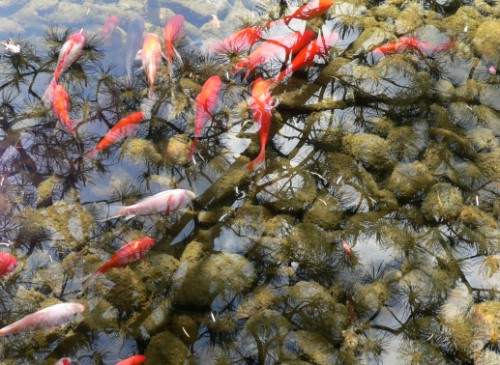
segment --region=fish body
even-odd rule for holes
[[[261,44],[249,55],[244,59],[234,65],[233,72],[237,73],[246,67],[247,71],[245,75],[245,79],[257,67],[273,60],[279,60],[279,62],[286,62],[289,56],[294,55],[307,45],[313,38],[315,34],[312,30],[306,30],[303,32],[295,32],[278,36],[268,39]]]
[[[292,14],[283,18],[287,26],[291,20],[294,19],[308,20],[322,15],[327,12],[329,8],[333,5],[334,1],[332,0],[314,0],[300,7]]]
[[[149,237],[142,237],[127,244],[120,248],[111,259],[107,261],[104,265],[99,268],[96,275],[101,275],[112,268],[121,267],[127,266],[132,263],[143,259],[147,252],[151,249],[155,242],[155,240]]]
[[[87,157],[92,159],[100,152],[106,149],[112,145],[127,137],[135,134],[136,127],[140,124],[144,116],[144,112],[134,112],[126,117],[121,119],[101,140],[95,147],[86,153]]]
[[[59,360],[53,365],[71,365],[71,359],[69,358],[63,358]]]
[[[18,263],[16,259],[13,256],[8,253],[2,252],[0,252],[0,277],[2,277],[8,274],[14,270],[17,267]]]
[[[427,52],[429,53],[451,49],[454,39],[452,38],[447,42],[441,45],[436,46],[419,40],[413,35],[400,37],[398,40],[382,45],[371,51],[375,54],[382,55],[389,55],[403,52],[407,50],[417,51],[421,56],[423,56],[422,52]]]
[[[217,104],[218,97],[221,89],[222,82],[219,76],[213,75],[205,82],[200,93],[195,99],[196,103],[195,129],[194,136],[194,140],[190,148],[189,157],[191,160],[197,142],[204,125],[208,119],[212,118],[212,114]]]
[[[137,54],[143,44],[143,35],[145,28],[145,23],[143,17],[139,15],[135,15],[130,21],[127,28],[126,49],[125,63],[127,75],[129,80],[133,78],[132,68]]]
[[[319,35],[317,39],[310,42],[309,45],[300,50],[289,65],[273,80],[276,81],[280,81],[286,76],[291,74],[304,67],[313,66],[314,64],[315,57],[318,56],[324,59],[328,58],[328,51],[337,41],[339,37],[337,33],[332,32],[323,36]]]
[[[245,28],[231,35],[224,40],[214,45],[212,48],[215,52],[226,53],[227,52],[237,54],[250,50],[254,44],[262,39],[262,29],[257,27],[248,27],[250,28]]]
[[[148,94],[148,98],[152,99],[154,95],[154,84],[158,67],[161,59],[162,53],[161,45],[159,37],[156,34],[148,33],[144,40],[142,51],[142,63],[148,82],[149,87]]]
[[[177,14],[168,21],[165,26],[163,30],[163,36],[165,41],[166,51],[166,58],[169,70],[169,74],[172,79],[173,75],[173,59],[175,55],[182,65],[182,59],[180,55],[177,51],[174,46],[177,41],[181,38],[185,36],[184,25],[184,16]]]
[[[254,83],[252,90],[251,97],[250,106],[255,122],[260,126],[259,133],[261,148],[260,152],[256,159],[255,159],[248,164],[248,169],[253,170],[264,162],[266,149],[272,118],[272,110],[274,106],[274,102],[269,88],[270,82],[269,80],[263,80],[262,78],[258,78]]]
[[[70,133],[75,133],[78,121],[70,119],[69,114],[69,108],[70,106],[69,97],[66,90],[61,84],[56,84],[52,93],[52,99],[51,101],[52,109],[55,115],[64,126]]]
[[[119,362],[115,365],[140,365],[144,364],[146,360],[146,356],[142,355],[135,355],[131,357],[130,357]]]
[[[117,27],[119,23],[119,21],[118,17],[113,15],[113,16],[108,17],[103,28],[103,30],[102,37],[105,43],[109,45],[111,43],[110,40],[112,34]]]
[[[131,206],[121,207],[117,215],[116,215],[107,219],[111,219],[121,217],[131,218],[137,216],[145,216],[159,214],[168,214],[176,212],[183,208],[187,205],[195,198],[195,194],[191,191],[184,189],[172,189],[163,191],[154,195],[141,200]]]
[[[78,303],[60,303],[48,307],[26,316],[23,318],[7,326],[0,329],[0,336],[4,336],[12,334],[40,329],[48,329],[63,324],[72,320],[77,314],[82,313],[85,309],[85,305]]]

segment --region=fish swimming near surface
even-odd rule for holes
[[[8,253],[4,252],[0,252],[0,277],[2,277],[8,274],[14,270],[17,267],[18,263],[16,259],[11,255]]]
[[[132,68],[138,52],[141,48],[143,44],[143,35],[145,28],[145,23],[143,17],[137,14],[130,20],[127,28],[126,49],[125,63],[127,75],[129,80],[131,80],[133,76]]]
[[[111,129],[101,140],[97,145],[86,153],[86,156],[91,159],[95,157],[98,153],[105,150],[114,144],[129,136],[133,136],[136,132],[136,128],[141,122],[144,117],[145,113],[143,112],[135,112],[122,119],[114,126]]]
[[[451,37],[448,41],[441,45],[433,45],[423,41],[418,40],[414,35],[410,35],[408,36],[404,36],[395,41],[389,42],[381,46],[377,47],[371,51],[373,54],[380,55],[389,55],[403,52],[408,50],[412,51],[416,51],[421,57],[425,57],[422,52],[431,53],[447,50],[451,49],[456,39],[455,37]]]
[[[63,358],[59,360],[53,365],[71,365],[71,359],[69,358]]]
[[[60,303],[45,308],[29,315],[7,326],[0,329],[0,336],[4,336],[13,334],[41,329],[49,329],[69,322],[79,314],[85,311],[85,305],[78,303]]]
[[[176,42],[180,39],[185,36],[184,25],[184,16],[178,14],[171,18],[166,24],[163,30],[163,36],[165,41],[166,49],[166,58],[170,77],[173,78],[173,61],[174,55],[182,66],[183,63],[182,59],[175,47]]]
[[[83,55],[83,49],[87,40],[87,34],[83,29],[78,32],[72,33],[65,42],[60,50],[57,65],[51,82],[45,92],[42,99],[47,106],[49,106],[52,99],[52,95],[57,85],[60,75],[72,65],[77,60]]]
[[[62,124],[70,133],[74,134],[78,125],[78,121],[69,118],[69,112],[70,104],[69,97],[65,88],[60,84],[56,83],[54,90],[52,94],[51,101],[52,109],[55,115]]]
[[[252,48],[254,44],[262,39],[262,29],[258,27],[248,27],[241,30],[231,35],[222,41],[215,44],[210,48],[214,51],[221,53],[227,53],[240,54],[243,52],[248,51]]]
[[[112,208],[119,211],[117,214],[107,218],[107,220],[121,217],[125,217],[127,220],[137,216],[144,216],[175,213],[189,204],[196,196],[192,191],[184,189],[169,189],[143,199],[136,203],[130,206],[120,206]]]
[[[112,34],[117,27],[119,23],[119,18],[114,15],[107,18],[105,24],[103,28],[102,37],[105,43],[109,45],[111,43],[110,39]]]
[[[334,45],[337,41],[339,37],[338,33],[332,32],[325,35],[320,35],[314,40],[310,42],[308,46],[304,47],[293,59],[291,63],[273,80],[274,82],[281,81],[285,77],[304,67],[312,66],[314,65],[314,61],[317,56],[326,59],[328,56],[328,52]]]
[[[115,365],[140,365],[144,364],[146,360],[146,356],[142,355],[135,355],[131,357],[130,357],[119,362]]]
[[[250,106],[255,122],[260,126],[259,133],[261,148],[259,155],[247,165],[249,170],[253,170],[264,162],[265,158],[265,154],[272,118],[272,111],[275,104],[269,88],[271,81],[258,78],[253,84],[251,96]]]
[[[206,121],[212,118],[212,114],[217,104],[218,97],[221,89],[222,82],[219,76],[213,75],[205,82],[200,93],[195,99],[196,103],[195,129],[194,134],[194,140],[190,148],[189,155],[189,159],[192,159],[195,148],[200,134]]]
[[[300,7],[292,14],[288,16],[282,18],[287,26],[291,20],[294,19],[308,20],[322,15],[327,12],[329,8],[334,4],[334,0],[312,0],[312,1]]]
[[[144,40],[142,51],[142,63],[148,82],[149,87],[148,92],[148,98],[152,99],[154,95],[154,85],[156,77],[158,67],[160,63],[162,55],[161,43],[159,38],[156,34],[148,33]]]

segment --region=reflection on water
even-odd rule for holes
[[[37,363],[50,364],[69,356],[75,364],[112,364],[136,354],[146,354],[148,364],[356,364],[360,363],[451,364],[499,364],[500,172],[500,115],[498,6],[490,2],[460,3],[382,3],[338,1],[332,6],[329,1],[155,1],[118,2],[6,2],[2,12],[0,74],[0,250],[11,254],[19,263],[0,280],[0,327],[58,302],[79,302],[89,307],[82,318],[60,327],[0,338],[1,364]],[[67,36],[83,27],[89,36],[82,54],[57,80],[69,94],[68,117],[79,122],[73,135],[42,102]],[[174,37],[169,62],[159,60],[152,96],[148,98],[148,81],[137,53],[147,32],[159,35],[165,53],[163,26],[176,14],[184,15],[185,37]],[[195,192],[194,204],[175,213],[112,219],[119,206],[128,206],[173,187]],[[156,240],[144,261],[110,269],[86,288],[85,282],[125,244],[145,235]],[[98,154],[89,153],[117,122],[137,111],[145,112],[141,123],[114,136]],[[259,116],[272,112],[264,164],[250,171],[247,166],[260,152]],[[223,80],[216,106],[197,98],[209,76],[217,75]],[[261,108],[252,89],[257,78],[268,79],[273,102],[263,99]],[[196,115],[205,117],[193,150]]]

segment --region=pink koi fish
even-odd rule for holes
[[[119,21],[118,17],[113,15],[113,16],[108,17],[103,28],[103,30],[102,37],[106,45],[107,44],[111,44],[111,43],[110,39],[112,34],[115,30],[117,27],[119,23]]]
[[[142,64],[148,80],[149,87],[148,94],[148,98],[152,99],[154,95],[154,85],[157,71],[161,58],[162,54],[161,45],[159,37],[155,34],[149,33],[144,40],[142,51]]]
[[[248,27],[250,28],[245,28],[231,35],[224,40],[212,46],[212,49],[217,52],[224,53],[228,53],[239,54],[246,51],[250,50],[254,44],[262,39],[262,29],[257,27]]]
[[[61,325],[70,321],[78,314],[84,312],[85,308],[85,305],[78,303],[60,303],[48,307],[29,315],[7,326],[0,329],[0,336],[4,336],[18,333],[40,329],[49,329]]]
[[[183,63],[180,55],[174,46],[177,41],[181,38],[185,36],[184,25],[184,16],[178,14],[171,18],[166,24],[163,30],[163,35],[165,40],[166,48],[166,58],[170,77],[173,78],[173,60],[174,54],[181,64]]]
[[[2,277],[8,274],[14,270],[17,267],[18,263],[16,259],[13,256],[8,253],[2,252],[0,252],[0,277]]]
[[[198,139],[204,125],[208,119],[212,118],[212,114],[217,104],[218,97],[221,89],[222,82],[219,76],[213,74],[204,84],[200,93],[196,98],[196,110],[195,125],[194,140],[190,148],[189,155],[189,159],[192,158]]]
[[[171,190],[166,190],[141,200],[138,202],[130,206],[119,206],[113,209],[119,209],[118,213],[107,220],[121,217],[125,217],[127,220],[137,216],[144,216],[160,214],[167,214],[174,213],[185,207],[187,205],[196,197],[193,192],[185,189],[169,189]]]
[[[71,359],[69,358],[63,358],[59,360],[53,365],[71,365]]]

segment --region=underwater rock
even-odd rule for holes
[[[481,226],[486,225],[492,228],[497,228],[498,225],[495,219],[487,213],[475,207],[471,206],[465,206],[461,212],[458,218],[461,221],[465,224],[473,228],[476,228]]]
[[[261,286],[254,289],[250,294],[246,295],[236,310],[235,317],[237,319],[249,318],[253,316],[257,313],[261,312],[268,308],[274,308],[279,305],[283,300],[283,292],[277,289],[270,286]]]
[[[422,204],[422,212],[427,220],[436,222],[449,221],[457,217],[462,211],[463,200],[461,192],[458,188],[446,183],[437,183],[431,187]]]
[[[433,184],[434,180],[432,175],[422,163],[417,161],[410,163],[399,163],[392,172],[388,180],[386,186],[394,195],[397,198],[404,201],[421,198],[422,194]]]
[[[47,179],[40,183],[38,187],[38,201],[41,202],[45,201],[46,199],[51,198],[55,190],[60,182],[60,179],[56,175],[52,175]]]
[[[364,54],[370,51],[380,45],[391,39],[392,37],[391,33],[375,27],[373,27],[364,30],[359,36],[352,44],[349,49],[352,49],[353,56]]]
[[[136,270],[152,292],[154,290],[160,292],[167,289],[171,285],[175,272],[180,264],[180,262],[174,257],[166,254],[149,255],[146,265],[140,265],[136,266]]]
[[[319,333],[310,331],[298,330],[293,337],[290,338],[291,345],[295,346],[306,358],[311,359],[312,363],[319,365],[329,365],[339,363],[337,362],[338,356],[338,351],[334,345]]]
[[[167,166],[181,165],[186,165],[189,161],[189,152],[192,141],[187,135],[178,134],[168,140],[167,145],[164,150],[164,154],[165,162]]]
[[[482,86],[479,92],[479,101],[482,105],[487,106],[497,111],[500,111],[500,103],[497,102],[500,100],[500,85],[491,85],[487,84]],[[498,66],[500,69],[500,65]],[[500,25],[500,20],[499,23]],[[500,60],[499,63],[500,64]]]
[[[147,358],[147,362],[151,364],[187,365],[194,364],[188,357],[189,351],[187,346],[177,337],[167,330],[154,336],[149,343],[144,354]]]
[[[492,152],[479,154],[477,159],[476,164],[484,175],[494,181],[500,181],[500,149],[498,148]]]
[[[193,318],[188,315],[184,314],[178,314],[173,317],[170,321],[168,327],[173,334],[179,338],[182,338],[184,343],[192,343],[197,340],[198,328],[199,327],[197,323]]]
[[[105,276],[115,284],[103,297],[112,304],[118,310],[129,314],[135,311],[139,311],[149,300],[149,293],[145,285],[135,272],[129,267],[123,268],[115,268],[106,272]]]
[[[487,301],[473,305],[472,310],[473,314],[473,318],[475,325],[473,329],[474,335],[473,343],[474,351],[474,363],[488,364],[485,362],[479,362],[482,357],[484,361],[485,354],[484,354],[486,347],[492,346],[493,347],[497,347],[500,341],[499,337],[500,325],[500,303],[493,301]]]
[[[476,152],[491,152],[495,149],[498,148],[500,144],[497,138],[494,134],[492,130],[485,128],[476,128],[471,130],[466,133],[466,137],[469,141]]]
[[[365,165],[369,169],[373,169],[379,171],[383,171],[391,169],[395,163],[389,155],[390,150],[388,142],[381,137],[371,134],[360,133],[355,135],[348,135],[343,138],[344,149],[356,159]]]
[[[496,67],[500,67],[500,56],[497,49],[500,49],[500,20],[496,19],[497,20],[487,20],[482,22],[477,29],[475,33],[473,38],[472,43],[477,51],[488,60],[488,62],[492,64]]]
[[[345,135],[344,131],[340,128],[327,128],[324,132],[319,139],[313,142],[317,148],[323,151],[332,152],[337,152],[341,149],[342,145],[342,139]]]
[[[119,314],[117,309],[112,306],[109,302],[102,298],[91,310],[89,310],[81,324],[83,326],[88,330],[93,331],[98,331],[113,330],[119,327]]]
[[[425,147],[426,142],[424,136],[415,129],[415,127],[406,126],[402,127],[393,127],[386,138],[391,155],[397,160],[403,162],[410,162],[416,160]]]
[[[322,228],[328,230],[340,229],[340,224],[344,214],[341,202],[335,197],[327,193],[321,193],[317,198],[309,210],[305,213],[303,221],[316,224]]]
[[[157,164],[164,160],[163,159],[162,155],[157,151],[155,146],[152,141],[136,138],[126,139],[121,148],[121,155],[137,162],[143,162],[139,160],[141,160]]]
[[[149,336],[155,336],[167,323],[171,315],[171,310],[172,304],[170,299],[166,298],[159,302],[156,306],[142,323],[143,327]]]
[[[423,6],[419,3],[409,3],[401,12],[395,22],[397,34],[407,34],[415,31],[415,30],[423,25],[424,15],[424,10]]]

